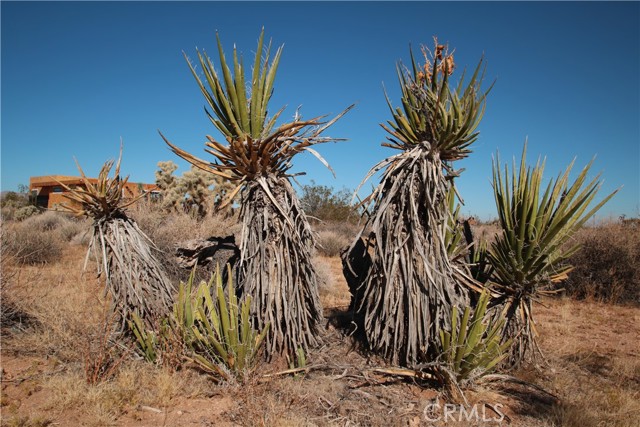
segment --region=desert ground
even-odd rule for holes
[[[3,223],[1,381],[1,426],[323,426],[465,426],[469,425],[552,426],[640,426],[640,307],[632,300],[615,303],[590,295],[578,299],[562,293],[535,306],[534,314],[544,359],[509,374],[521,381],[487,381],[464,390],[469,405],[466,410],[448,404],[442,390],[435,383],[394,373],[393,367],[362,349],[353,341],[347,310],[350,298],[337,249],[344,243],[347,227],[338,224],[318,231],[323,247],[315,256],[315,265],[323,279],[320,294],[325,316],[321,336],[323,344],[308,354],[305,369],[286,374],[289,365],[283,360],[260,362],[245,382],[221,382],[185,361],[171,366],[147,363],[131,350],[108,341],[108,301],[92,260],[83,274],[89,223],[66,218],[43,224],[34,222],[29,228],[40,230],[36,250],[53,246],[46,259],[23,262],[28,253],[28,238],[17,224]],[[218,219],[196,224],[190,217],[168,219],[160,215],[137,215],[141,226],[164,252],[170,252],[171,242],[188,235],[215,235],[222,226]],[[639,228],[626,231],[638,242]],[[189,273],[174,271],[174,278]]]

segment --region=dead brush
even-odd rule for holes
[[[126,357],[127,353],[123,352],[116,341],[119,335],[117,317],[117,313],[109,309],[107,303],[104,304],[104,320],[100,329],[94,334],[87,337],[82,353],[85,378],[88,384],[95,385],[111,379],[115,376],[119,367]]]
[[[96,183],[92,183],[85,175],[79,164],[77,166],[82,178],[83,186],[72,188],[60,183],[69,193],[64,196],[77,203],[80,207],[64,206],[70,211],[79,216],[87,216],[93,219],[93,231],[85,263],[85,269],[89,258],[89,254],[93,251],[97,264],[98,275],[104,275],[106,283],[106,290],[111,294],[122,330],[126,330],[126,322],[131,319],[131,314],[136,311],[143,320],[153,327],[157,320],[170,311],[172,302],[173,286],[152,251],[153,244],[132,219],[125,213],[125,208],[136,202],[143,194],[128,200],[124,198],[124,188],[128,178],[120,179],[120,164],[123,151],[121,147],[113,179],[108,176],[115,161],[110,160],[105,163],[100,172]]]

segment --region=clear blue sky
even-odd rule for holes
[[[417,2],[313,2],[189,2],[1,2],[2,38],[1,189],[14,190],[33,175],[76,174],[74,155],[88,174],[96,175],[104,160],[117,156],[121,136],[124,141],[123,172],[136,182],[153,182],[158,161],[175,160],[181,174],[188,166],[169,151],[157,133],[158,128],[175,144],[203,158],[205,134],[219,136],[203,112],[204,101],[182,56],[182,50],[194,58],[196,46],[216,55],[215,33],[218,29],[228,54],[235,42],[249,64],[262,26],[277,45],[285,44],[270,111],[287,104],[286,119],[291,118],[299,104],[304,117],[337,113],[355,101],[357,107],[327,132],[329,136],[348,138],[348,142],[317,147],[337,172],[337,179],[309,154],[298,156],[292,170],[308,172],[300,181],[354,189],[371,166],[394,151],[380,146],[386,135],[379,125],[390,117],[383,95],[383,82],[394,104],[399,102],[395,65],[397,60],[408,61],[408,47],[431,43],[433,34],[454,48],[457,66],[474,67],[483,52],[488,63],[487,84],[496,79],[472,156],[458,164],[466,169],[458,183],[466,204],[462,212],[491,218],[495,211],[490,184],[492,155],[498,150],[504,162],[519,154],[527,136],[531,163],[540,155],[547,155],[547,177],[553,177],[575,157],[580,167],[597,155],[593,171],[604,174],[603,194],[624,185],[623,189],[601,212],[601,216],[638,215],[640,210],[640,2],[507,3]]]

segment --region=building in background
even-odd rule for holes
[[[31,194],[35,195],[36,206],[56,210],[61,210],[61,204],[78,207],[76,202],[65,197],[66,189],[59,183],[62,183],[71,188],[86,187],[82,177],[55,175],[43,176],[30,177],[30,182],[29,189]],[[157,198],[160,194],[155,184],[148,184],[127,182],[123,191],[123,197],[128,198],[133,198],[143,193],[148,194],[151,199]],[[91,184],[97,183],[97,178],[87,178]]]

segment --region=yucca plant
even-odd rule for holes
[[[514,159],[511,172],[506,164],[502,172],[499,157],[493,161],[493,189],[500,223],[502,230],[488,249],[488,259],[493,269],[490,280],[494,284],[493,289],[501,294],[494,302],[503,309],[507,322],[502,341],[514,340],[508,364],[514,367],[530,357],[541,353],[535,341],[536,332],[531,304],[541,296],[552,292],[552,283],[563,280],[572,267],[566,261],[578,249],[578,245],[567,245],[572,236],[590,218],[618,191],[616,190],[593,207],[589,208],[601,185],[598,175],[589,182],[587,178],[593,159],[570,184],[569,178],[574,162],[562,173],[548,183],[543,193],[543,176],[545,161],[538,161],[534,167],[526,166],[526,143],[518,167]]]
[[[123,198],[128,177],[120,178],[120,168],[122,153],[122,146],[113,177],[108,176],[115,162],[111,159],[104,164],[95,183],[88,179],[78,163],[77,166],[84,185],[71,188],[61,182],[60,185],[66,189],[65,197],[78,204],[63,207],[79,216],[89,216],[93,221],[93,231],[84,267],[86,267],[90,254],[93,250],[97,264],[98,274],[105,277],[106,289],[112,296],[115,309],[120,318],[122,331],[128,331],[127,322],[133,319],[132,314],[136,313],[151,328],[171,310],[173,287],[153,252],[153,244],[138,226],[136,222],[126,215],[126,207],[136,202],[144,194],[128,199]]]
[[[507,351],[511,344],[511,340],[502,342],[502,332],[505,322],[504,318],[487,318],[487,308],[489,301],[489,292],[483,291],[480,296],[471,316],[471,308],[467,306],[461,318],[457,307],[453,307],[451,315],[451,329],[439,331],[441,354],[440,361],[445,369],[449,370],[458,385],[471,382],[489,373],[508,355]]]
[[[397,68],[402,95],[402,108],[394,108],[386,98],[394,119],[381,126],[390,134],[385,145],[401,152],[382,161],[369,172],[363,183],[379,170],[385,169],[380,183],[364,202],[374,205],[367,210],[370,214],[363,229],[370,229],[369,244],[373,249],[371,267],[359,287],[363,296],[357,305],[357,314],[364,319],[364,327],[369,346],[394,362],[410,366],[425,362],[437,356],[438,330],[450,327],[449,315],[453,306],[468,306],[468,286],[475,286],[466,269],[450,260],[449,250],[454,248],[446,237],[452,223],[448,195],[454,190],[453,180],[460,172],[453,169],[453,162],[468,156],[471,146],[478,136],[477,127],[483,115],[486,93],[480,90],[482,59],[467,83],[463,74],[457,86],[453,88],[449,84],[454,67],[453,55],[435,40],[435,51],[424,49],[425,65],[419,66],[411,53],[411,71],[399,64]],[[357,246],[358,235],[350,250]]]
[[[139,350],[146,361],[154,363],[158,360],[158,338],[155,332],[147,328],[141,318],[134,312],[132,315],[132,319],[127,322],[136,340]]]
[[[281,352],[292,354],[300,347],[305,350],[318,343],[318,325],[322,315],[317,286],[317,274],[311,262],[311,251],[315,243],[309,224],[291,184],[289,171],[293,157],[300,152],[310,152],[328,167],[327,163],[311,146],[339,140],[320,135],[352,107],[328,122],[321,121],[323,117],[304,120],[296,113],[293,121],[276,127],[282,109],[269,118],[267,110],[282,49],[278,48],[270,63],[271,43],[267,46],[263,57],[264,29],[259,38],[252,73],[247,79],[242,60],[233,48],[233,74],[227,63],[219,37],[218,46],[221,75],[214,69],[213,61],[203,52],[198,52],[198,61],[204,76],[197,73],[193,64],[186,59],[209,107],[206,111],[212,123],[222,134],[227,142],[226,146],[209,135],[206,151],[215,157],[213,162],[202,160],[175,146],[162,137],[176,154],[199,168],[232,181],[236,187],[227,195],[226,202],[230,201],[240,192],[242,232],[240,246],[241,257],[238,269],[238,280],[245,294],[251,296],[252,312],[256,320],[255,326],[260,330],[270,323],[266,346],[268,356]]]
[[[460,223],[459,215],[461,207],[460,203],[456,203],[456,197],[455,192],[452,187],[447,194],[447,206],[450,214],[447,220],[447,227],[445,231],[445,244],[449,258],[452,262],[459,261],[464,262],[464,258],[468,251],[468,245],[465,239],[464,230]]]
[[[219,268],[208,283],[203,281],[193,290],[195,268],[186,283],[181,282],[172,320],[175,329],[181,337],[184,344],[192,353],[193,360],[202,368],[228,380],[235,378],[242,379],[251,369],[269,328],[268,323],[260,333],[252,327],[250,312],[251,299],[248,295],[240,302],[238,301],[232,275],[230,270],[227,286],[227,294],[225,295],[222,278]]]

